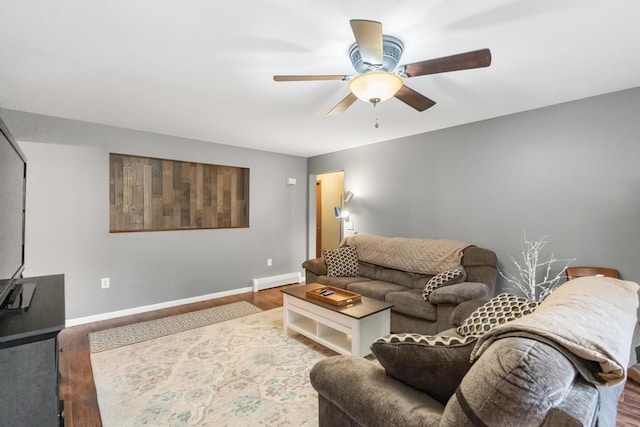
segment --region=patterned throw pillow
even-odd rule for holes
[[[433,346],[452,346],[464,344],[477,340],[477,337],[469,336],[464,336],[460,337],[456,336],[434,336],[411,333],[401,333],[397,334],[392,334],[378,338],[374,343],[383,344],[381,343],[392,344],[399,343],[422,344]]]
[[[496,326],[521,317],[534,311],[537,307],[538,303],[522,297],[511,295],[507,293],[502,293],[492,299],[477,309],[466,319],[462,323],[456,330],[461,336],[473,336],[478,337],[492,329]]]
[[[357,277],[359,274],[359,268],[356,247],[345,246],[340,248],[329,250],[323,250],[323,256],[327,265],[328,272],[326,276],[333,277]]]
[[[380,363],[384,367],[387,374],[406,384],[426,392],[440,402],[445,405],[471,366],[470,355],[478,337],[433,336],[408,334],[392,334],[378,339],[372,344],[371,349]]]
[[[426,285],[422,293],[424,301],[426,301],[432,292],[439,287],[450,285],[463,282],[466,278],[466,273],[465,268],[461,266],[453,269],[442,272],[436,275],[429,280]]]

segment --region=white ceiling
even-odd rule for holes
[[[640,86],[640,2],[634,0],[447,0],[360,1],[240,0],[226,2],[207,0],[0,0],[0,107],[301,156],[310,156],[420,133],[601,94]],[[348,93],[346,81],[273,82],[273,74],[354,74],[347,53],[354,40],[348,20],[356,18],[382,21],[384,33],[398,37],[406,44],[401,64],[490,47],[493,58],[491,67],[406,79],[405,83],[438,103],[421,114],[394,98],[375,108],[359,100],[342,115],[329,117],[325,114]],[[380,128],[373,128],[377,117]]]

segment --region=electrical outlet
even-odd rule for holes
[[[106,289],[110,287],[110,279],[108,278],[102,278],[101,281],[101,287],[102,289]]]
[[[272,258],[268,258],[267,261],[267,266],[272,266]]]

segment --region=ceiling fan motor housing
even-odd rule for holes
[[[360,74],[375,71],[393,72],[396,68],[402,55],[404,46],[401,40],[395,37],[387,35],[383,35],[383,57],[382,64],[368,64],[363,61],[357,43],[353,44],[349,51],[349,56],[355,70]]]

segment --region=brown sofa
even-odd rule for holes
[[[363,234],[357,234],[344,239],[340,246],[354,246],[358,255],[359,275],[355,277],[329,277],[325,258],[318,258],[305,261],[302,265],[306,273],[306,283],[319,283],[353,291],[364,296],[392,303],[390,330],[395,333],[406,332],[433,334],[451,328],[450,317],[455,307],[465,301],[493,297],[497,272],[496,267],[497,259],[494,252],[462,242],[446,240],[395,238]],[[422,292],[428,281],[438,273],[458,264],[464,267],[467,278],[464,282],[437,288],[425,302]]]
[[[337,356],[324,359],[315,365],[310,374],[311,383],[319,395],[319,426],[522,426],[615,426],[617,401],[625,383],[638,304],[638,284],[611,278],[585,277],[569,281],[561,286],[539,305],[535,312],[497,326],[474,341],[445,346],[429,345],[418,339],[386,343],[382,337],[371,346],[378,361],[350,356]],[[443,336],[454,337],[456,330],[442,332]]]

